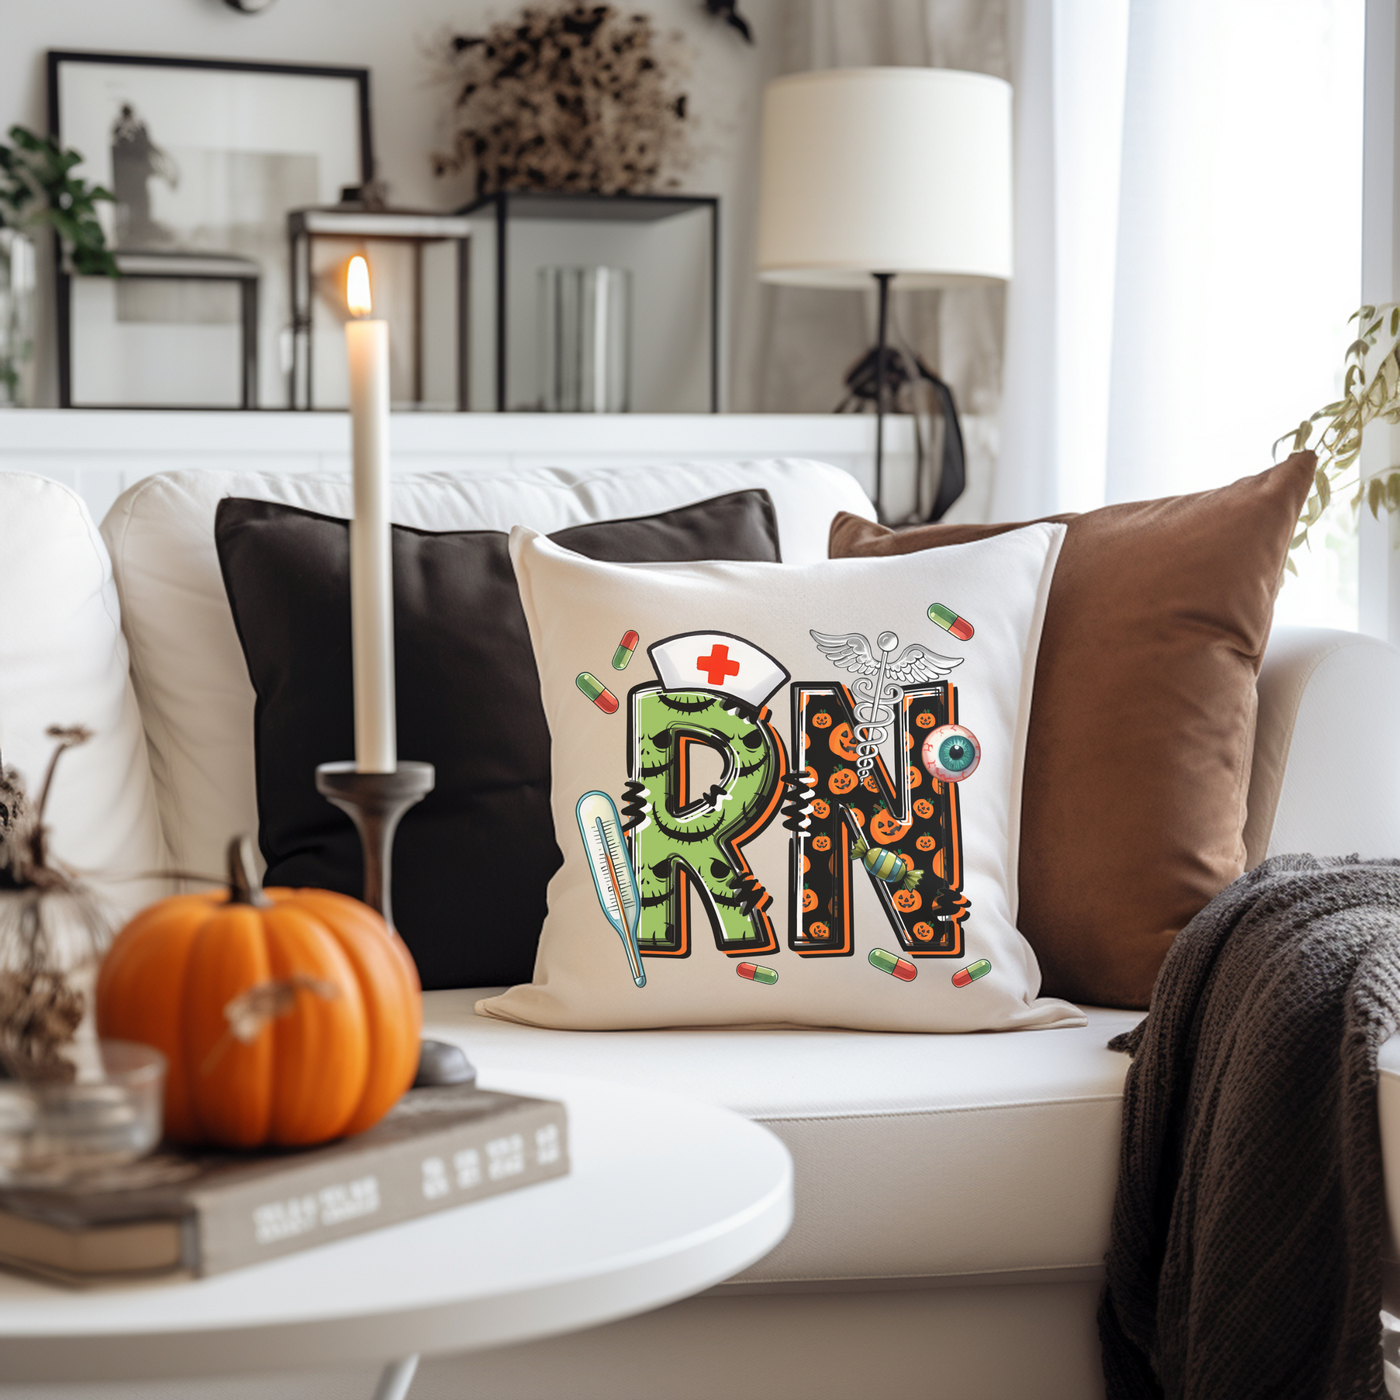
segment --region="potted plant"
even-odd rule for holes
[[[34,233],[45,224],[54,230],[73,269],[79,273],[118,276],[118,269],[97,216],[97,202],[114,198],[107,190],[72,175],[83,156],[16,124],[8,130],[10,144],[0,143],[0,407],[29,405],[32,401],[34,315],[37,286]]]

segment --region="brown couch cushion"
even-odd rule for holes
[[[1164,954],[1179,928],[1245,868],[1243,833],[1256,713],[1255,687],[1287,548],[1312,481],[1315,458],[1301,452],[1269,470],[1213,491],[1060,517],[1068,529],[1050,592],[1036,673],[1023,788],[1019,926],[1040,957],[1045,994],[1091,1003],[1144,1008]],[[847,513],[832,523],[831,557],[898,554],[985,538],[1019,525],[933,525],[893,531]]]

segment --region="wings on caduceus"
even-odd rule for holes
[[[939,654],[918,643],[912,643],[904,648],[887,666],[887,675],[890,680],[902,686],[945,680],[951,670],[962,663],[963,657],[953,658]]]
[[[963,658],[948,657],[932,651],[918,643],[912,643],[888,661],[885,672],[887,680],[901,686],[945,679],[951,670],[962,663]],[[880,661],[872,651],[869,641],[862,633],[831,635],[811,630],[810,634],[823,654],[837,667],[865,676],[875,676],[880,668]]]
[[[861,634],[830,635],[811,630],[810,634],[823,654],[838,668],[869,676],[875,675],[879,668],[878,661],[873,654],[868,639]]]

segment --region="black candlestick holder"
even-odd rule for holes
[[[407,761],[398,763],[394,772],[358,772],[353,761],[320,764],[316,770],[316,785],[323,796],[350,816],[361,838],[364,861],[364,902],[381,914],[390,928],[394,927],[391,902],[391,857],[395,833],[402,816],[431,792],[435,784],[435,769],[430,763]]]
[[[353,761],[320,764],[316,770],[316,788],[326,799],[349,815],[359,834],[363,851],[364,879],[363,902],[381,914],[391,931],[394,927],[391,898],[391,868],[394,837],[402,816],[431,792],[436,782],[433,764],[415,761],[400,761],[393,772],[360,772]],[[476,1073],[460,1048],[441,1041],[423,1040],[415,1086],[470,1083]]]

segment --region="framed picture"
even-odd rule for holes
[[[57,279],[60,404],[65,407],[288,408],[292,335],[286,214],[296,207],[335,205],[344,187],[365,185],[373,177],[368,70],[51,50],[47,56],[50,133],[84,157],[77,173],[113,192],[116,203],[99,207],[123,277],[115,279],[60,273]]]

